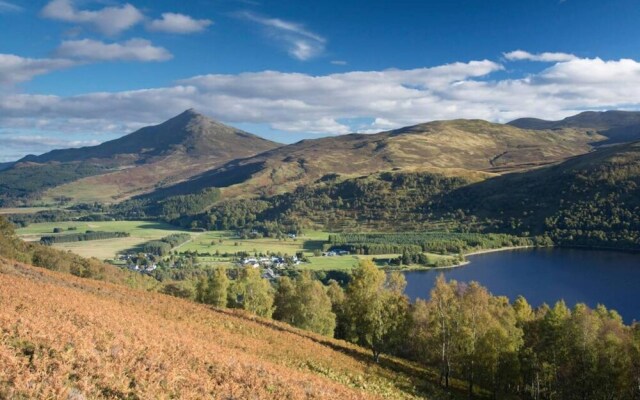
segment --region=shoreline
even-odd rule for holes
[[[529,249],[545,247],[555,247],[553,246],[511,246],[509,247],[504,247],[500,248],[479,250],[468,253],[464,253],[465,261],[457,264],[445,266],[433,267],[426,267],[412,268],[404,270],[398,270],[401,272],[422,271],[443,270],[456,268],[466,266],[473,263],[465,258],[468,256],[480,255],[483,254],[497,252],[517,250],[524,249]]]

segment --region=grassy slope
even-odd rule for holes
[[[479,120],[454,120],[428,123],[371,135],[355,134],[304,141],[274,149],[250,158],[233,161],[221,167],[212,170],[195,179],[180,184],[173,188],[173,193],[188,193],[212,186],[226,187],[223,193],[228,198],[239,198],[257,194],[269,195],[286,192],[298,186],[312,182],[327,174],[334,173],[354,176],[395,169],[426,170],[459,176],[472,174],[496,172],[533,167],[558,161],[568,157],[588,152],[591,147],[589,143],[603,138],[596,135],[589,135],[582,131],[569,129],[554,131],[524,130],[507,125],[495,124]]]
[[[0,398],[203,398],[344,399],[376,398],[407,399],[426,394],[430,398],[440,398],[440,392],[421,381],[432,374],[406,362],[385,358],[380,365],[372,364],[367,351],[346,343],[304,332],[276,322],[264,320],[239,312],[218,310],[159,294],[133,290],[107,283],[78,278],[0,259],[0,359],[4,365],[0,372]],[[415,387],[427,392],[417,393]]]

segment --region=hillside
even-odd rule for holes
[[[7,203],[30,200],[40,195],[46,189],[51,189],[44,194],[45,200],[69,197],[76,201],[94,201],[111,202],[152,190],[157,187],[177,182],[234,159],[246,157],[277,147],[277,144],[212,120],[192,110],[187,111],[159,125],[146,127],[117,139],[95,146],[76,149],[55,150],[39,156],[27,156],[8,169],[0,172],[0,200]]]
[[[239,311],[215,309],[164,295],[128,289],[107,283],[78,278],[0,259],[0,324],[3,328],[0,338],[0,357],[4,365],[0,372],[0,398],[194,398],[276,399],[405,399],[418,398],[415,388],[426,375],[424,371],[407,362],[386,358],[378,365],[372,363],[370,353],[353,345],[302,331],[281,323],[261,319]]]
[[[615,110],[602,112],[584,112],[564,119],[559,121],[550,121],[533,118],[521,118],[508,123],[509,125],[525,129],[545,130],[554,129],[565,129],[569,128],[580,129],[596,132],[608,138],[599,145],[627,142],[640,140],[640,112],[632,111],[616,111]]]
[[[497,229],[525,233],[548,233],[560,244],[640,249],[640,142],[605,147],[592,153],[577,157],[557,165],[528,172],[508,174],[455,190],[444,197],[438,207],[442,210],[463,210],[466,215],[489,220]]]
[[[590,151],[592,142],[603,139],[597,135],[570,129],[550,131],[524,130],[515,127],[478,120],[455,120],[433,122],[375,134],[354,134],[303,141],[271,150],[249,158],[234,161],[213,169],[196,178],[156,192],[157,198],[172,194],[192,193],[207,187],[226,187],[222,197],[232,198],[283,193],[315,181],[328,174],[357,176],[397,169],[410,170],[436,170],[450,175],[455,174],[463,176],[480,171],[488,174],[537,167]]]
[[[500,232],[523,235],[544,235],[561,245],[640,249],[640,142],[610,146],[546,167],[488,177],[480,173],[447,175],[438,170],[392,171],[357,177],[331,175],[287,193],[248,199],[227,200],[213,206],[206,212],[172,219],[174,223],[211,229],[247,228],[270,229],[279,226],[288,228],[317,226],[340,231],[409,231],[439,229],[462,231]],[[163,218],[170,214],[160,213]]]

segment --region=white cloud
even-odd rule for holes
[[[142,21],[145,18],[141,11],[131,4],[107,7],[97,10],[77,10],[74,6],[73,0],[52,0],[41,10],[41,15],[46,18],[73,23],[90,25],[95,29],[100,32],[107,35],[114,35],[124,31],[134,26]]]
[[[347,61],[341,60],[332,60],[330,63],[334,65],[337,65],[344,66],[348,64]]]
[[[186,15],[175,13],[163,13],[161,18],[151,21],[147,25],[147,29],[154,31],[179,34],[184,34],[195,33],[203,31],[214,22],[207,19],[195,19]]]
[[[92,93],[68,97],[26,94],[0,94],[0,124],[6,128],[35,129],[62,132],[128,132],[143,125],[159,122],[191,107],[227,123],[265,124],[282,131],[335,134],[356,130],[366,132],[391,129],[433,120],[460,118],[477,118],[501,122],[527,116],[549,119],[558,119],[588,109],[640,109],[640,62],[628,59],[608,60],[593,58],[558,62],[538,72],[516,79],[492,79],[492,74],[504,68],[499,64],[488,60],[449,64],[428,68],[405,70],[359,71],[316,76],[306,74],[269,71],[253,73],[202,75],[183,80],[172,86],[152,89],[109,93]],[[352,127],[348,121],[360,121]],[[361,121],[374,121],[368,126]]]
[[[57,70],[71,67],[75,65],[73,61],[61,59],[38,59],[26,58],[10,54],[0,54],[0,84],[13,84],[30,80],[36,76],[48,73]]]
[[[302,25],[297,23],[275,18],[264,17],[247,11],[236,14],[241,18],[254,22],[265,28],[268,35],[278,43],[285,47],[290,56],[302,61],[305,61],[318,56],[322,54],[325,49],[326,39],[319,35],[308,30]]]
[[[20,12],[24,10],[22,7],[7,1],[0,0],[0,13]]]
[[[162,47],[153,46],[150,41],[143,39],[131,39],[121,43],[106,43],[99,41],[87,39],[81,40],[73,40],[63,41],[56,51],[56,55],[60,57],[78,59],[90,61],[164,61],[172,58],[171,53]]]
[[[510,61],[525,61],[548,62],[561,62],[570,61],[578,59],[578,57],[572,54],[567,53],[555,52],[546,52],[534,54],[521,50],[517,50],[509,52],[503,53],[505,58]]]

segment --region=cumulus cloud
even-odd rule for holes
[[[0,1],[0,13],[8,13],[19,12],[24,11],[22,7],[7,1],[1,0]]]
[[[517,50],[509,52],[503,53],[505,58],[510,61],[524,61],[547,62],[561,62],[570,61],[578,59],[578,57],[572,54],[567,53],[555,52],[546,52],[534,54],[521,50]]]
[[[585,58],[555,63],[540,71],[516,79],[494,78],[494,74],[504,68],[501,64],[488,60],[448,64],[435,67],[403,70],[359,71],[316,76],[307,74],[270,71],[238,74],[210,74],[184,79],[169,87],[110,93],[92,93],[68,97],[29,94],[0,94],[0,123],[7,128],[36,129],[63,132],[101,132],[124,133],[144,125],[159,122],[192,107],[226,123],[266,124],[277,130],[308,133],[339,134],[356,130],[364,132],[386,130],[433,120],[460,118],[478,118],[500,122],[527,116],[556,120],[584,110],[613,109],[640,109],[640,62],[631,59],[605,60],[598,58]]]
[[[73,40],[63,41],[56,51],[56,55],[60,57],[92,61],[140,61],[144,62],[155,61],[165,61],[172,58],[172,54],[164,48],[154,46],[150,41],[143,39],[131,39],[121,43],[105,43],[101,41],[86,39],[81,40]]]
[[[299,60],[304,61],[311,59],[320,55],[325,51],[326,39],[319,35],[310,31],[300,24],[276,18],[265,17],[247,11],[236,14],[238,17],[256,23],[260,26],[265,29],[268,35],[279,44],[284,46],[290,56]]]
[[[0,84],[13,84],[30,80],[36,76],[48,73],[57,70],[71,67],[75,65],[73,61],[61,59],[40,59],[26,58],[10,54],[0,54]]]
[[[187,34],[200,32],[204,30],[213,23],[211,20],[205,19],[195,19],[186,15],[175,13],[163,13],[160,19],[152,20],[147,25],[147,29],[153,31],[180,34]]]
[[[41,10],[41,15],[46,18],[67,22],[79,24],[88,25],[100,32],[107,35],[114,35],[124,31],[132,27],[141,22],[144,18],[143,13],[134,6],[130,4],[106,7],[98,10],[79,10],[75,8],[72,0],[52,0]]]

